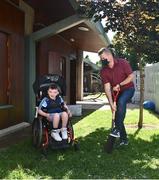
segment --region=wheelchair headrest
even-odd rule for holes
[[[33,84],[33,89],[35,94],[36,94],[40,91],[46,91],[50,85],[56,84],[58,87],[61,95],[64,96],[66,95],[66,82],[64,78],[60,75],[56,74],[46,74],[48,75],[44,75],[40,77],[37,79],[36,80]]]

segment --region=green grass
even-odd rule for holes
[[[35,149],[31,146],[31,140],[29,139],[21,143],[0,151],[0,178],[4,179],[41,179],[41,178],[45,179],[62,178],[66,179],[70,178],[87,179],[117,178],[159,178],[159,128],[157,128],[157,124],[159,124],[159,117],[144,110],[144,122],[147,124],[152,124],[156,125],[156,129],[141,129],[139,132],[137,129],[129,128],[127,130],[129,136],[130,144],[129,146],[121,149],[117,149],[110,155],[103,152],[103,145],[109,132],[109,128],[111,124],[111,115],[110,111],[104,111],[98,110],[96,111],[88,111],[84,112],[83,117],[77,118],[73,118],[75,135],[80,143],[80,151],[76,152],[72,149],[70,149],[63,151],[53,151],[49,150],[47,159],[43,158],[40,152]],[[138,122],[138,110],[129,110],[127,114],[126,124],[133,124]]]

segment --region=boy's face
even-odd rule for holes
[[[55,99],[56,97],[59,93],[58,89],[50,89],[52,88],[48,89],[48,95],[51,99]]]

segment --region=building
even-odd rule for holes
[[[2,129],[24,121],[31,122],[34,116],[35,102],[35,96],[33,92],[32,85],[36,78],[37,77],[49,73],[55,73],[63,75],[66,79],[67,87],[66,100],[68,104],[75,104],[76,100],[82,99],[83,95],[83,51],[88,51],[95,52],[100,48],[109,44],[109,41],[100,22],[95,23],[91,20],[85,19],[80,17],[76,14],[77,4],[75,0],[53,0],[0,0],[0,70],[1,74],[0,81],[0,129]]]

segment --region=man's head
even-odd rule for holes
[[[49,86],[48,90],[47,93],[48,91],[48,95],[51,99],[55,99],[58,94],[59,96],[59,91],[58,87],[54,84],[54,85]]]
[[[103,63],[101,64],[106,66],[107,65],[111,68],[112,68],[114,64],[114,60],[113,53],[111,52],[112,51],[107,48],[101,48],[98,52],[98,54],[102,62]]]

